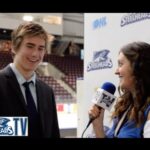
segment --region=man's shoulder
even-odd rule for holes
[[[0,90],[4,88],[7,82],[7,77],[8,73],[6,69],[6,68],[2,69],[0,71]]]
[[[52,90],[52,88],[47,84],[43,81],[41,79],[37,78],[36,81],[39,86],[43,88],[48,90]]]
[[[0,70],[0,77],[4,77],[6,74],[6,68],[4,68]]]
[[[0,70],[0,74],[1,76],[7,74],[8,74],[11,69],[9,65],[1,69]]]

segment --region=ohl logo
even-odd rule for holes
[[[101,17],[101,18],[94,20],[92,25],[93,27],[93,29],[101,28],[106,26],[107,24],[107,20],[106,19],[108,18],[104,17]]]
[[[4,116],[6,117],[0,117],[0,136],[27,136],[28,134],[28,117],[8,117]]]

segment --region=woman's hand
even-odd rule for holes
[[[89,113],[89,117],[91,118],[95,118],[92,123],[93,124],[93,128],[96,135],[96,137],[105,137],[103,126],[103,119],[104,113],[104,109],[95,105],[93,105],[90,109],[88,113]]]

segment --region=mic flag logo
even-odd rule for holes
[[[28,117],[9,117],[3,116],[5,117],[0,117],[0,136],[28,136]]]
[[[102,93],[102,101],[101,99],[100,103],[104,103],[107,107],[110,107],[113,102],[114,102],[115,98],[113,97],[112,99],[111,96],[106,95],[108,94]]]
[[[98,89],[93,99],[92,100],[93,103],[103,108],[108,110],[109,111],[110,111],[114,102],[116,98],[115,96],[108,92],[102,89],[98,88]]]

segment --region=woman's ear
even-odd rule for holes
[[[135,75],[137,76],[141,76],[141,68],[143,64],[140,57],[134,62],[133,70]]]

